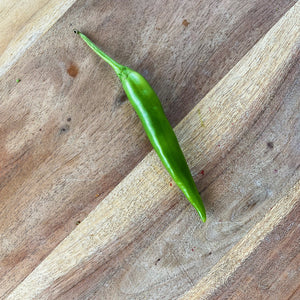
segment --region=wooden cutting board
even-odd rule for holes
[[[2,299],[250,299],[299,299],[300,237],[299,227],[300,199],[299,163],[300,151],[300,1],[238,1],[228,0],[212,1],[120,1],[41,1],[4,1],[0,3],[0,293]],[[113,58],[143,74],[158,94],[167,116],[175,130],[207,210],[207,222],[203,224],[196,212],[171,179],[154,152],[133,109],[127,99],[114,72],[73,33],[74,28],[81,30]]]

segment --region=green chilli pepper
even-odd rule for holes
[[[119,64],[102,51],[87,37],[81,32],[74,30],[86,43],[89,47],[112,67],[120,79],[126,94],[130,102],[134,108],[141,121],[145,131],[152,145],[168,172],[187,198],[195,208],[199,214],[204,223],[206,219],[206,215],[204,206],[188,166],[175,134],[169,122],[166,117],[161,104],[156,94],[144,77],[135,71],[125,66]]]

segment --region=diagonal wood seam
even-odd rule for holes
[[[34,15],[28,24],[27,24],[20,30],[18,32],[10,42],[6,49],[0,56],[0,77],[4,75],[18,60],[34,43],[52,27],[57,21],[75,2],[75,0],[68,0],[62,1],[50,0],[39,10]],[[14,9],[18,9],[18,4],[15,4],[16,8]]]
[[[267,213],[265,217],[250,230],[237,245],[236,245],[212,268],[207,276],[203,278],[189,291],[181,298],[181,300],[206,299],[218,288],[226,283],[228,279],[259,245],[263,240],[293,209],[295,205],[299,200],[300,196],[300,180],[290,190],[287,195],[281,198],[273,208]]]
[[[255,117],[271,100],[272,87],[277,86],[288,70],[297,53],[300,40],[299,20],[296,19],[300,12],[300,6],[298,1],[274,26],[208,94],[180,123],[175,130],[189,164],[193,166],[200,161],[205,164],[221,154],[222,149],[218,148],[217,144],[223,143],[225,149],[240,137]],[[113,252],[112,242],[126,235],[127,243],[133,242],[135,236],[147,222],[151,222],[155,213],[163,214],[172,198],[181,195],[178,188],[169,186],[170,177],[160,163],[153,150],[86,218],[83,222],[64,239],[8,297],[8,299],[30,299],[38,296],[54,282],[96,253]],[[105,255],[98,262],[105,262]],[[202,118],[198,118],[200,110]],[[205,129],[201,126],[205,122]],[[138,222],[141,226],[136,228]]]

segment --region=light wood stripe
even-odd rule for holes
[[[1,32],[0,39],[0,77],[13,66],[19,58],[23,55],[25,51],[35,43],[46,31],[71,7],[75,0],[67,0],[63,1],[55,0],[48,1],[46,0],[24,1],[2,0],[0,3],[0,28]]]
[[[286,13],[280,20],[208,94],[184,119],[175,129],[188,162],[191,167],[198,161],[202,161],[204,165],[216,156],[221,150],[215,147],[221,140],[224,145],[230,145],[242,135],[247,123],[256,118],[252,115],[261,111],[270,100],[272,87],[277,86],[288,71],[300,41],[299,20],[300,7],[298,3]],[[160,205],[164,199],[169,198],[181,192],[176,188],[170,189],[167,183],[171,179],[161,165],[155,153],[152,151],[86,218],[68,237],[64,239],[36,269],[9,295],[8,299],[31,299],[38,296],[56,280],[69,272],[78,265],[86,261],[96,253],[112,250],[112,242],[123,237],[126,232],[126,243],[132,241],[140,228],[135,228],[136,220],[144,220],[151,219],[152,211],[162,209]],[[288,208],[284,205],[280,214],[288,213]],[[206,125],[205,131],[201,130],[203,120]],[[276,212],[281,209],[278,205],[272,213]],[[201,110],[202,120],[198,118]],[[250,117],[249,111],[253,112]],[[273,221],[272,226],[277,222]]]

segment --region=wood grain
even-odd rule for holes
[[[299,212],[300,186],[300,181],[289,191],[291,192],[282,198],[267,214],[263,220],[257,223],[238,244],[231,249],[212,269],[207,276],[200,280],[194,288],[185,295],[182,299],[205,299],[221,285],[226,284],[226,288],[222,290],[224,298],[226,300],[229,294],[229,299],[248,299],[250,293],[254,291],[247,290],[251,287],[246,286],[250,284],[242,281],[247,279],[247,273],[249,269],[249,255],[254,252],[263,239],[268,239],[268,236],[277,225],[296,207],[293,217],[295,220],[295,212]],[[238,278],[236,281],[237,284],[243,283],[246,287],[241,286],[237,289],[233,288],[237,293],[233,296],[230,287],[230,282],[227,282],[228,279],[242,263],[242,262],[247,259],[248,268],[246,268],[247,272],[242,272],[244,278]],[[299,244],[297,243],[289,249],[295,252],[291,254],[295,259],[295,261],[300,261],[297,258],[299,248]],[[288,225],[292,225],[294,230],[297,229],[297,225],[293,222]],[[291,236],[299,240],[299,232]],[[257,270],[263,271],[262,264],[255,269]],[[261,263],[265,262],[266,256],[261,258]],[[261,295],[255,292],[253,293],[261,299]],[[288,297],[292,294],[294,290],[291,290],[288,296]],[[271,252],[271,248],[267,249]],[[237,276],[238,272],[234,275]],[[223,293],[229,293],[227,295]]]
[[[299,299],[299,284],[300,276],[299,272],[300,264],[300,245],[299,222],[300,206],[299,200],[297,204],[285,219],[279,223],[275,230],[266,236],[261,244],[253,252],[220,289],[214,292],[210,299],[249,299],[249,295],[255,295],[255,299]]]
[[[59,1],[57,0],[40,0],[28,1],[2,0],[0,3],[0,26],[1,30],[0,41],[0,77],[22,56],[27,49],[31,47],[66,11],[76,0]]]
[[[1,211],[0,294],[5,298],[12,299],[37,297],[41,299],[145,299],[177,298],[193,287],[212,270],[213,266],[224,257],[265,216],[266,212],[287,195],[297,195],[297,190],[293,190],[299,180],[299,67],[299,2],[274,24],[296,1],[272,1],[271,10],[269,1],[237,2],[227,1],[198,3],[194,2],[168,2],[163,11],[161,1],[140,2],[134,1],[77,1],[57,23],[43,36],[1,77],[0,90],[2,97],[0,109],[0,205]],[[195,212],[170,179],[153,152],[143,158],[151,149],[135,114],[123,95],[119,83],[112,72],[70,32],[74,26],[84,31],[115,58],[143,73],[159,95],[173,125],[186,116],[175,129],[208,210],[208,223],[201,224]],[[242,262],[258,245],[253,238],[251,251],[242,255]],[[280,212],[281,219],[289,212],[282,205]],[[15,78],[22,78],[16,85]],[[239,260],[232,272],[239,266]]]

